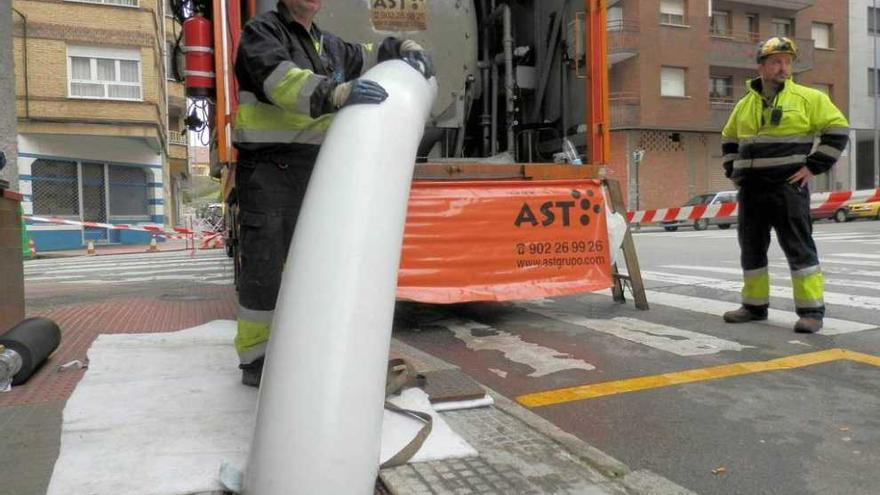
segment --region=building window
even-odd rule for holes
[[[623,27],[623,9],[619,6],[615,6],[607,8],[607,31],[621,31]]]
[[[33,205],[34,214],[78,219],[82,217],[95,221],[104,221],[111,216],[133,219],[149,219],[148,170],[143,168],[112,165],[96,162],[84,162],[42,159],[37,159],[31,166]],[[107,200],[109,196],[109,211]]]
[[[710,24],[710,31],[712,35],[726,37],[731,36],[731,16],[729,11],[713,11]]]
[[[876,9],[872,7],[868,7],[867,23],[868,25],[868,33],[872,35],[877,35],[880,30],[880,9]]]
[[[660,5],[660,23],[663,24],[685,26],[685,0],[661,0]]]
[[[815,83],[811,85],[813,88],[818,90],[824,93],[830,97],[832,97],[832,86],[831,84],[823,83]]]
[[[686,97],[685,86],[685,79],[686,71],[684,68],[670,67],[661,67],[661,96],[682,97]]]
[[[814,41],[815,48],[826,49],[832,48],[832,29],[830,24],[813,22],[812,25],[812,38]]]
[[[175,64],[176,62],[175,44],[172,42],[166,42],[165,51],[165,59],[166,79],[173,81],[178,81],[177,76]]]
[[[878,69],[874,68],[868,68],[868,96],[875,96],[877,93],[877,77],[876,77]]]
[[[38,159],[31,165],[33,205],[33,211],[35,215],[78,218],[80,209],[78,168],[76,162],[55,160]]]
[[[68,68],[69,96],[75,98],[126,100],[141,101],[140,54],[139,50],[111,49],[88,47],[76,47],[70,46],[68,50]]]
[[[787,37],[791,37],[794,31],[793,26],[794,24],[792,19],[784,18],[772,18],[771,23],[774,36]]]
[[[759,14],[746,14],[747,22],[747,34],[751,42],[756,42],[760,41]]]
[[[147,177],[146,171],[141,168],[112,165],[108,165],[109,189],[109,215],[115,217],[148,217]]]
[[[69,1],[87,3],[101,4],[121,6],[132,7],[138,7],[139,3],[139,0],[66,0]]]
[[[709,95],[710,97],[710,103],[731,103],[733,100],[733,96],[732,92],[733,88],[733,78],[730,76],[711,76],[710,81]]]

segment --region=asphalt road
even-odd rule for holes
[[[774,240],[771,255],[772,310],[770,322],[729,325],[722,322],[718,313],[737,306],[740,277],[735,229],[667,232],[649,227],[634,235],[652,309],[640,312],[631,303],[617,304],[605,293],[518,303],[435,306],[399,303],[394,337],[459,366],[480,381],[635,469],[648,469],[701,494],[877,494],[880,481],[880,329],[880,221],[861,221],[842,224],[816,223],[816,236],[826,277],[827,324],[823,334],[803,336],[792,332],[793,308],[785,259]],[[220,250],[193,258],[183,252],[26,262],[28,310],[71,303],[145,294],[184,299],[207,289],[228,290],[232,280],[231,264]]]
[[[804,335],[792,333],[793,311],[787,265],[774,239],[771,251],[771,284],[774,288],[770,322],[730,325],[722,322],[719,312],[737,307],[740,276],[735,229],[668,232],[647,228],[635,236],[651,310],[639,311],[630,303],[616,305],[606,293],[513,304],[470,304],[454,306],[399,305],[397,338],[462,367],[479,381],[514,399],[634,469],[649,469],[701,494],[880,494],[880,329],[880,221],[861,221],[842,224],[816,223],[815,233],[826,277],[827,327],[823,334]]]

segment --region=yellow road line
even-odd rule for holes
[[[791,356],[760,362],[745,362],[628,379],[559,389],[523,395],[515,398],[520,404],[532,408],[656,388],[745,375],[770,371],[793,369],[840,360],[849,360],[872,365],[880,366],[880,357],[839,349],[828,350]]]
[[[880,357],[867,354],[850,351],[844,351],[845,355],[844,358],[853,361],[876,366],[880,366]]]

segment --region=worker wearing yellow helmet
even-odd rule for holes
[[[797,51],[795,43],[787,37],[773,37],[760,44],[756,54],[759,76],[747,83],[747,94],[737,103],[722,132],[723,165],[725,173],[739,188],[738,236],[744,280],[741,308],[722,315],[728,324],[767,319],[770,293],[767,252],[769,247],[771,227],[775,232],[790,266],[796,311],[799,317],[794,327],[795,332],[812,333],[821,330],[825,309],[823,295],[823,279],[811,226],[809,181],[812,177],[827,172],[837,161],[848,142],[849,124],[827,95],[817,90],[796,84],[791,78]]]

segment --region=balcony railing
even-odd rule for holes
[[[169,144],[173,145],[182,146],[187,146],[187,138],[186,134],[182,134],[178,131],[173,130],[168,132],[168,140]]]
[[[816,2],[815,0],[737,0],[737,3],[747,4],[765,8],[774,8],[795,11],[799,11],[814,6]]]
[[[624,127],[637,126],[640,122],[640,95],[636,92],[615,92],[609,94],[609,104],[611,125],[612,129]]]
[[[763,38],[756,33],[731,31],[710,32],[709,49],[707,53],[707,60],[710,65],[748,69],[754,69],[757,64],[756,59],[757,43]],[[809,39],[795,39],[798,49],[798,58],[794,65],[794,72],[801,72],[811,69],[814,64],[814,41]]]
[[[638,54],[640,38],[640,27],[638,22],[628,20],[618,19],[607,21],[607,43],[608,63],[612,65],[632,57]]]
[[[722,94],[714,93],[710,93],[709,100],[712,125],[719,130],[725,125],[732,110],[735,105],[745,94],[745,87],[734,88],[733,86],[728,86]]]

